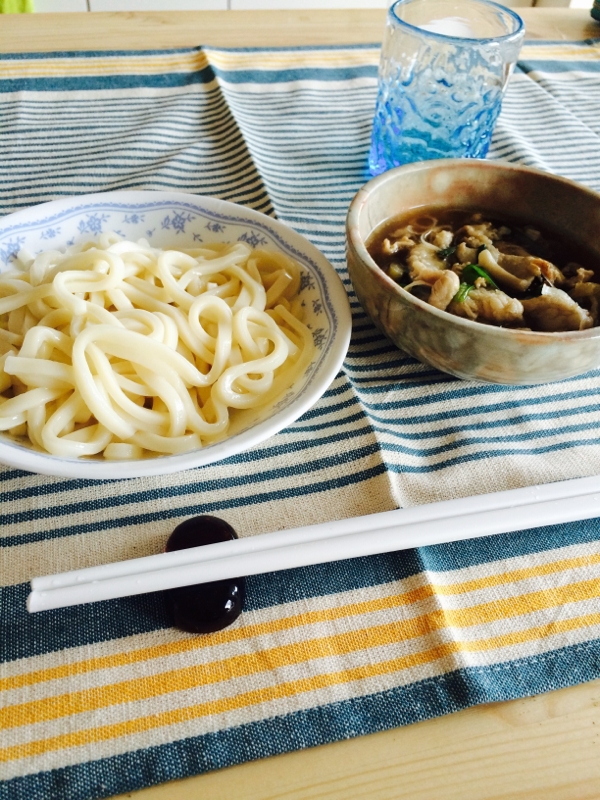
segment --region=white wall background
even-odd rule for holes
[[[389,4],[389,0],[34,0],[35,11],[41,13],[68,12],[131,11],[207,10],[293,9],[297,10],[313,8],[386,8]],[[537,6],[567,6],[579,8],[591,8],[593,0],[505,0],[504,4],[510,7]]]
[[[35,11],[41,13],[103,11],[153,11],[186,10],[222,10],[287,9],[332,8],[386,8],[389,4],[388,0],[34,0]],[[524,5],[531,6],[534,0],[509,0],[505,4],[511,6]],[[558,0],[563,3],[569,0]]]

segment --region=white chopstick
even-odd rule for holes
[[[600,517],[600,478],[591,477],[430,504],[333,522],[274,532],[206,546],[156,555],[32,579],[26,608],[33,612],[145,593],[188,585],[257,574],[465,539],[560,523]]]

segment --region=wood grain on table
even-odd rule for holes
[[[103,50],[148,49],[197,46],[203,44],[222,47],[281,46],[377,43],[382,39],[386,12],[382,9],[353,9],[343,11],[325,10],[287,11],[235,11],[113,12],[68,14],[3,15],[0,27],[0,52],[41,52],[73,50]],[[537,39],[571,40],[600,36],[600,26],[591,19],[589,11],[585,9],[545,8],[522,8],[519,12],[526,24],[528,38]]]
[[[474,708],[407,727],[254,762],[124,795],[137,800],[330,800],[598,800],[600,796],[600,680],[539,696]],[[187,12],[3,15],[0,26],[0,52],[42,52],[66,50],[109,50],[187,47],[203,44],[225,47],[317,45],[375,43],[381,40],[385,16],[382,9],[347,10]],[[600,36],[600,28],[585,9],[521,8],[529,39],[575,40]]]

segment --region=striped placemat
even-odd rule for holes
[[[216,195],[276,215],[312,240],[337,267],[351,295],[354,316],[353,341],[343,369],[319,403],[293,426],[246,453],[213,466],[159,478],[100,483],[43,477],[1,469],[0,686],[0,798],[80,800],[103,797],[216,768],[425,719],[477,703],[520,697],[600,676],[600,529],[596,520],[250,578],[245,611],[233,627],[215,635],[191,636],[171,629],[159,593],[28,616],[24,604],[31,576],[159,552],[176,522],[197,513],[218,513],[243,535],[600,472],[600,371],[549,386],[518,388],[470,385],[406,358],[377,333],[354,299],[345,269],[343,224],[349,200],[363,182],[376,84],[377,47],[283,50],[199,50],[3,56],[0,73],[0,214],[62,196],[120,188],[169,189]],[[538,166],[600,189],[600,42],[540,43],[525,46],[496,130],[491,157]]]

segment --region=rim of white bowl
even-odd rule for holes
[[[0,236],[22,227],[32,213],[44,218],[28,225],[28,229],[43,228],[77,204],[77,214],[83,208],[97,208],[104,203],[119,203],[125,207],[151,203],[173,202],[193,205],[203,211],[242,224],[247,221],[256,227],[266,229],[288,254],[307,261],[319,270],[331,309],[335,309],[336,322],[332,318],[334,329],[331,342],[306,386],[289,404],[266,419],[241,432],[200,449],[184,453],[137,460],[110,461],[60,458],[11,441],[0,440],[0,464],[32,473],[86,480],[116,480],[163,475],[209,465],[239,454],[262,442],[294,422],[320,399],[340,370],[350,343],[352,320],[348,296],[340,277],[331,263],[312,243],[284,223],[253,209],[214,197],[178,192],[142,190],[123,190],[63,198],[23,209],[0,219]]]
[[[497,169],[534,174],[553,181],[560,182],[592,197],[600,204],[600,194],[572,180],[534,168],[517,165],[507,162],[482,159],[445,159],[410,163],[389,170],[369,180],[357,193],[351,202],[347,216],[346,230],[347,236],[363,264],[380,279],[381,276],[390,289],[420,308],[460,327],[473,328],[477,330],[493,330],[495,335],[508,338],[525,337],[533,341],[537,338],[548,340],[548,338],[573,340],[582,339],[594,339],[600,337],[600,325],[580,331],[551,332],[518,330],[493,326],[460,317],[438,309],[408,292],[400,286],[381,269],[370,255],[363,239],[359,233],[359,218],[369,200],[369,196],[387,182],[396,180],[404,174],[438,167],[441,160],[445,166],[463,168],[470,165],[476,165],[488,169]]]

